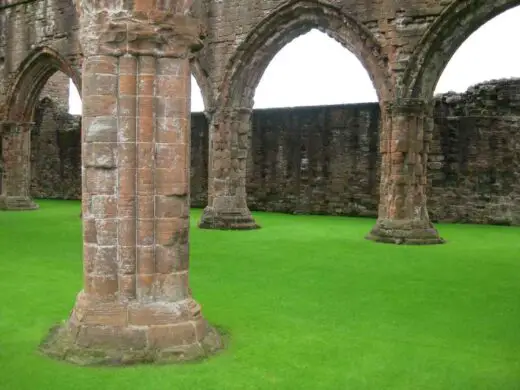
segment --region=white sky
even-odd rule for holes
[[[316,30],[312,31],[295,39],[281,50],[274,58],[266,70],[256,91],[254,108],[306,106],[365,102],[377,102],[376,93],[366,71],[354,55],[333,39]],[[435,93],[442,93],[450,91],[463,92],[470,86],[480,82],[501,78],[520,77],[520,52],[513,44],[520,35],[520,7],[516,7],[496,17],[483,26],[468,38],[455,54],[447,66],[439,81]],[[202,96],[194,78],[192,76],[192,112],[204,111]],[[69,102],[69,111],[73,114],[81,114],[81,100],[76,89],[71,83]]]

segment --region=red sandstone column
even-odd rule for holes
[[[409,99],[390,103],[384,108],[380,141],[380,149],[382,157],[379,215],[377,222],[367,238],[375,241],[400,244],[438,244],[444,242],[430,221],[426,203],[426,190],[427,182],[426,167],[429,145],[433,128],[433,105],[421,100],[413,100]]]
[[[231,109],[220,110],[214,114],[210,123],[210,129],[208,195],[208,204],[202,215],[199,227],[210,229],[224,229],[241,230],[254,229],[259,227],[253,218],[247,205],[246,182],[246,172],[247,158],[250,148],[251,116],[252,110],[247,108],[229,108]]]
[[[200,45],[198,24],[189,17],[155,10],[151,13],[125,11],[109,20],[106,12],[96,16],[106,19],[101,25],[82,26],[83,48],[87,48],[83,65],[83,197],[84,289],[78,294],[74,310],[66,323],[52,331],[41,347],[45,353],[81,364],[102,364],[189,360],[201,357],[220,347],[220,338],[202,317],[200,305],[192,299],[189,284],[189,232],[190,68],[188,56],[191,48]],[[100,37],[101,46],[91,45],[97,31],[105,32]]]
[[[2,176],[1,181],[0,210],[31,210],[38,209],[38,205],[33,202],[30,195],[30,183],[31,179],[30,162],[30,132],[32,127],[32,123],[4,123],[1,133],[2,137],[2,148],[1,153],[3,165],[1,172]]]

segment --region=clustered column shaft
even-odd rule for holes
[[[84,234],[84,290],[79,293],[72,314],[66,323],[53,330],[42,346],[43,351],[51,355],[84,364],[115,362],[123,364],[146,361],[171,361],[198,358],[220,347],[220,338],[202,316],[200,305],[192,299],[188,283],[189,255],[189,174],[190,122],[189,112],[190,68],[187,54],[189,46],[175,46],[176,51],[169,56],[148,48],[130,51],[127,43],[113,52],[85,55],[83,67],[83,212]],[[151,22],[149,17],[141,19],[134,17],[123,20],[126,32],[138,24],[137,34]],[[166,39],[151,39],[150,46]]]
[[[380,201],[377,224],[366,238],[381,242],[405,244],[437,244],[443,242],[430,220],[428,215],[426,201],[426,190],[427,182],[426,165],[431,134],[433,129],[432,106],[427,102],[420,100],[406,100],[393,102],[384,107],[382,118],[382,127],[380,151],[382,155]]]
[[[1,176],[0,210],[33,210],[39,208],[30,197],[30,184],[31,180],[30,171],[30,133],[33,123],[20,123],[12,122],[10,123],[4,123],[0,129],[0,136],[2,136],[2,148],[1,152],[3,168],[0,170]]]
[[[138,59],[134,56],[128,55],[119,58],[118,83],[119,106],[118,115],[118,138],[121,151],[118,170],[119,178],[118,211],[119,224],[118,239],[120,261],[118,263],[119,293],[121,298],[131,300],[136,298],[137,282],[137,260],[138,256],[137,237],[138,199],[136,195],[136,188],[138,188],[138,176],[137,166],[138,162],[137,145],[137,117],[136,106],[138,99]]]
[[[240,230],[254,229],[259,227],[254,220],[247,205],[246,182],[246,173],[247,157],[250,149],[251,131],[251,109],[243,108],[231,108],[229,109],[221,109],[213,115],[210,126],[209,167],[208,190],[208,204],[203,213],[199,227],[213,229],[233,229]]]

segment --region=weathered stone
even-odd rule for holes
[[[30,179],[30,134],[33,124],[31,123],[5,123],[0,127],[1,149],[3,158],[3,162],[1,171],[0,200],[0,210],[35,210],[39,208],[32,200],[29,193]]]
[[[129,10],[111,9],[110,3],[97,10],[95,2],[81,2],[81,38],[83,45],[83,119],[81,171],[82,176],[84,288],[78,295],[73,311],[65,323],[51,331],[40,347],[46,354],[80,364],[127,364],[141,362],[191,360],[204,357],[223,346],[218,335],[210,326],[199,326],[202,318],[200,307],[191,297],[188,274],[189,270],[189,212],[189,125],[178,127],[176,138],[157,141],[157,118],[175,123],[189,123],[189,102],[187,98],[190,74],[189,57],[202,38],[197,20],[187,15],[189,3],[160,11],[155,3],[137,2]],[[2,194],[19,196],[28,193],[30,128],[19,121],[2,127],[10,130],[4,148],[8,146],[12,157],[8,162],[7,188]],[[135,118],[135,135],[131,135],[128,118]],[[25,99],[18,113],[23,114],[32,101]],[[162,74],[165,69],[178,69],[174,77]],[[41,113],[53,114],[48,103]],[[134,62],[120,56],[135,56]],[[35,90],[32,98],[37,99],[39,90]],[[173,100],[171,94],[180,95]]]
[[[104,305],[147,305],[153,302],[178,302],[190,299],[188,280],[188,229],[179,220],[185,219],[190,199],[189,75],[191,67],[203,91],[209,125],[207,205],[200,224],[204,228],[249,229],[257,227],[247,205],[247,170],[256,164],[250,151],[251,131],[250,115],[255,89],[269,62],[286,43],[315,27],[322,30],[351,50],[365,67],[377,91],[382,108],[379,143],[353,137],[352,145],[364,145],[359,154],[371,153],[368,183],[363,197],[368,209],[379,202],[378,223],[368,237],[383,242],[422,244],[442,242],[429,219],[426,198],[429,176],[441,181],[459,168],[451,150],[436,155],[431,95],[445,65],[466,37],[495,15],[518,4],[518,0],[465,1],[403,0],[360,1],[262,0],[239,4],[235,1],[191,0],[160,2],[149,0],[126,2],[84,0],[75,2],[37,1],[4,1],[0,7],[0,116],[2,138],[2,171],[0,208],[35,209],[30,197],[30,130],[41,91],[54,72],[61,71],[82,90],[83,103],[82,164],[85,265],[84,287],[76,306],[94,313]],[[111,324],[111,316],[99,316],[95,326],[72,316],[66,324],[53,330],[42,347],[48,354],[80,363],[122,363],[195,359],[220,347],[218,334],[194,313],[190,321],[161,323],[152,315],[143,317],[144,325]],[[324,153],[320,148],[298,145],[289,165],[278,161],[292,146],[279,143],[270,153],[267,161],[277,161],[276,170],[297,170],[298,190],[289,197],[304,199],[303,204],[317,204],[328,197],[324,185],[327,170],[317,164],[313,153]],[[504,224],[518,220],[518,186],[501,185],[512,181],[511,170],[482,179],[490,187],[479,202],[496,202],[483,213],[496,215],[486,220]],[[468,115],[478,128],[516,128],[518,120],[489,118],[494,104],[504,96],[489,96],[481,100],[481,112]],[[489,154],[494,166],[517,166],[519,146],[508,143],[511,137],[489,137],[489,150],[508,149],[499,159]],[[343,176],[336,172],[355,161],[337,164],[330,185],[337,194],[346,188]],[[464,214],[463,195],[448,191],[431,196],[460,201],[458,215]],[[286,172],[276,191],[265,194],[267,204],[278,198],[281,189],[289,188]],[[481,144],[468,146],[464,163],[479,154]],[[381,156],[379,199],[374,180],[377,176],[377,145]],[[54,172],[60,166],[60,177],[64,176],[61,155],[48,163]],[[297,199],[294,212],[307,211]],[[51,144],[54,155],[64,147]],[[459,170],[469,177],[469,171],[465,166]],[[480,161],[474,167],[489,169]],[[473,178],[463,184],[475,187]],[[355,205],[358,200],[349,198],[345,201]],[[156,229],[161,243],[155,241]],[[206,48],[201,45],[206,34]],[[263,166],[260,175],[267,176]]]
[[[251,230],[260,227],[254,220],[247,206],[246,181],[246,160],[250,147],[249,142],[240,142],[239,134],[245,133],[248,140],[250,129],[249,125],[251,112],[250,108],[239,108],[214,114],[213,120],[210,124],[210,145],[214,145],[215,150],[209,154],[208,204],[202,215],[199,227],[209,229]]]
[[[355,104],[340,106],[258,110],[252,113],[252,142],[246,179],[247,203],[254,210],[294,213],[377,217],[381,160],[379,151],[380,117],[378,104]],[[429,144],[427,189],[428,213],[434,222],[452,222],[520,225],[520,190],[516,173],[520,168],[517,144],[520,134],[517,130],[520,116],[520,80],[513,79],[482,84],[463,94],[442,94],[435,101],[433,137]],[[44,120],[32,133],[32,196],[48,198],[79,198],[81,192],[80,141],[80,121],[70,115],[70,122]],[[191,132],[191,206],[204,207],[207,203],[208,123],[203,114],[193,114]],[[156,214],[169,216],[173,211],[185,216],[188,211],[182,196],[156,198]],[[45,119],[68,117],[45,100],[42,104]],[[135,205],[119,197],[120,212],[129,213]],[[136,226],[120,225],[131,237]],[[488,113],[484,117],[479,113],[484,110]],[[57,138],[64,141],[55,144]]]

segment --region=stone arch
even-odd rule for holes
[[[255,90],[265,70],[273,58],[284,46],[297,37],[315,28],[325,33],[336,40],[353,53],[363,65],[367,71],[374,85],[380,101],[386,100],[391,93],[390,78],[387,65],[388,61],[375,37],[364,26],[351,16],[346,14],[339,8],[320,1],[296,0],[291,1],[280,7],[257,25],[238,48],[228,65],[221,92],[217,99],[225,107],[252,107]]]
[[[34,49],[20,65],[11,88],[7,104],[7,116],[8,120],[26,122],[30,121],[32,117],[41,91],[50,77],[57,71],[61,71],[72,79],[78,91],[81,91],[81,76],[59,53],[48,47],[44,46]]]
[[[457,50],[472,33],[496,16],[520,4],[520,0],[495,0],[491,1],[477,0],[456,0],[441,14],[424,35],[410,59],[409,64],[404,74],[399,92],[402,97],[421,98],[429,98],[433,96],[434,90],[443,71],[450,60]]]
[[[79,73],[74,70],[72,66],[53,49],[44,46],[34,49],[19,66],[8,94],[6,107],[5,120],[3,124],[4,134],[0,148],[0,154],[4,166],[1,179],[0,209],[33,210],[39,208],[32,200],[30,196],[30,132],[40,94],[48,80],[55,72],[61,71],[73,80],[77,88],[81,90],[81,79]]]

